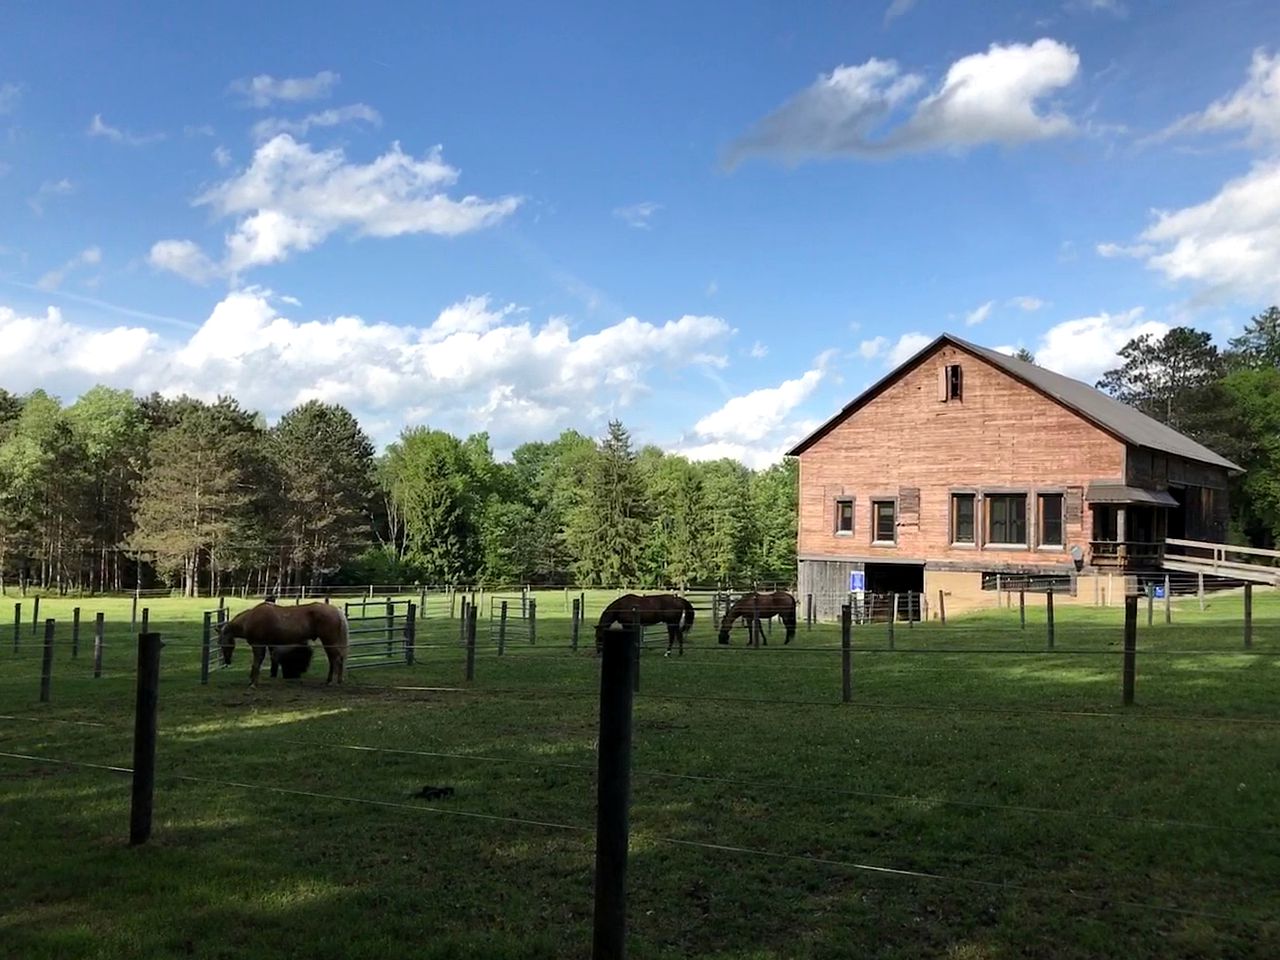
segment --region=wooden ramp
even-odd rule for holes
[[[1162,566],[1169,571],[1201,573],[1280,587],[1280,551],[1209,542],[1174,539],[1168,539]]]

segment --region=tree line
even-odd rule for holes
[[[1244,468],[1243,476],[1232,479],[1230,542],[1273,549],[1280,540],[1280,308],[1273,306],[1248,320],[1241,335],[1230,340],[1225,351],[1213,344],[1211,334],[1182,325],[1159,337],[1149,334],[1130,341],[1118,354],[1122,364],[1102,375],[1097,387],[1207,446]]]
[[[108,591],[162,583],[189,595],[208,595],[245,587],[255,592],[346,583],[659,585],[681,587],[772,580],[791,581],[795,570],[796,471],[789,463],[754,472],[729,459],[698,464],[649,446],[636,450],[623,424],[613,421],[600,442],[571,430],[548,442],[525,443],[499,463],[484,432],[462,438],[428,427],[407,428],[380,456],[352,413],[339,405],[311,401],[286,412],[274,426],[227,396],[209,404],[186,396],[173,399],[96,386],[67,407],[42,390],[18,398],[0,389],[0,578],[44,589]]]

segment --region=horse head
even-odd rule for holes
[[[217,626],[217,633],[218,643],[222,658],[224,668],[230,667],[235,647],[235,634],[232,629],[231,622],[227,621]]]

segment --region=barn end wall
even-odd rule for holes
[[[980,358],[946,342],[819,439],[799,456],[798,555],[821,556],[824,561],[875,562],[909,561],[944,564],[952,570],[1039,570],[1070,566],[1069,546],[1078,545],[1087,555],[1093,516],[1087,504],[1066,519],[1063,549],[1001,549],[950,544],[950,493],[1027,492],[1029,537],[1034,542],[1034,493],[1065,492],[1097,479],[1119,480],[1126,476],[1124,443]],[[872,500],[897,500],[896,545],[872,544]],[[948,363],[961,365],[962,398],[943,402],[938,399],[941,371]],[[854,529],[851,535],[836,533],[836,500],[841,497],[854,498]],[[810,577],[827,577],[813,569]]]

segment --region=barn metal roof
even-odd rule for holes
[[[1243,473],[1242,468],[1172,428],[1082,382],[948,334],[943,334],[861,394],[815,431],[788,451],[789,456],[798,456],[847,417],[870,401],[904,373],[916,366],[945,343],[949,343],[989,363],[1095,424],[1126,443]]]
[[[1164,491],[1150,490],[1125,485],[1121,483],[1099,482],[1092,482],[1087,486],[1084,496],[1085,502],[1123,504],[1150,505],[1168,507],[1178,507],[1178,502],[1172,495]]]

